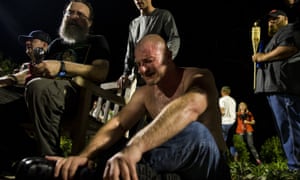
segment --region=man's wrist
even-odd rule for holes
[[[61,60],[60,70],[59,71],[57,76],[60,77],[65,77],[67,72],[66,71],[65,64],[63,60]]]

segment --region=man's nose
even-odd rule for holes
[[[140,65],[138,69],[139,74],[140,73],[143,73],[147,71],[147,67],[144,65]]]

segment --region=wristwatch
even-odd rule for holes
[[[66,73],[65,64],[63,60],[61,60],[61,64],[59,74],[58,72],[58,77],[65,77],[66,75]]]

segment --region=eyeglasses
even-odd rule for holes
[[[65,15],[68,17],[75,16],[76,14],[79,18],[84,19],[89,19],[89,17],[78,11],[68,10],[69,11],[65,11],[64,14]]]

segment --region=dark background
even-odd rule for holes
[[[179,53],[175,61],[179,66],[194,66],[208,68],[212,71],[215,76],[217,86],[219,89],[224,85],[229,85],[232,89],[232,96],[236,99],[237,103],[244,101],[248,103],[250,110],[254,113],[256,121],[255,130],[255,143],[258,148],[269,137],[275,134],[274,126],[272,116],[264,98],[258,95],[253,95],[253,64],[251,60],[251,56],[253,52],[251,41],[251,28],[254,22],[272,9],[277,8],[282,9],[286,8],[281,0],[237,0],[193,1],[171,0],[153,0],[153,3],[156,7],[165,8],[171,11],[175,18],[181,38],[181,45]],[[17,38],[19,34],[27,34],[36,29],[41,29],[49,33],[53,39],[57,36],[57,31],[63,14],[62,13],[66,0],[1,0],[0,5],[0,52],[3,52],[5,57],[8,57],[19,63],[28,61],[23,47],[18,43]],[[112,54],[112,65],[115,70],[113,79],[117,79],[120,75],[123,68],[123,62],[125,54],[129,21],[140,14],[134,4],[133,0],[92,0],[95,10],[95,18],[92,33],[105,35],[109,43]]]

